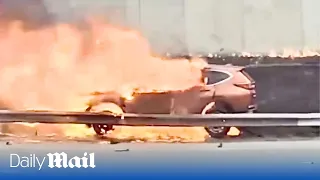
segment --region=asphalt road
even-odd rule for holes
[[[84,133],[88,131],[78,131],[78,133],[68,136],[62,133],[61,134],[63,128],[59,126],[40,125],[38,128],[28,127],[24,125],[15,125],[11,134],[0,134],[0,142],[25,143],[38,143],[59,142],[63,142],[67,143],[72,142],[83,142],[99,144],[114,143],[131,143],[142,142],[146,143],[150,142],[163,143],[163,142],[170,143],[192,143],[196,142],[209,143],[213,143],[218,141],[229,142],[275,141],[292,140],[307,140],[320,138],[320,132],[319,127],[253,127],[241,128],[242,132],[240,136],[234,137],[226,137],[221,140],[209,138],[204,139],[204,134],[194,130],[179,129],[181,130],[172,129],[171,131],[176,131],[183,134],[175,133],[169,133],[168,129],[165,131],[153,132],[152,129],[148,131],[140,128],[140,130],[136,132],[131,130],[131,135],[126,133],[122,134],[109,135],[102,137],[98,137],[93,134],[81,135],[79,133]],[[135,134],[140,131],[139,135]]]
[[[257,176],[268,172],[285,172],[290,171],[299,175],[317,172],[320,167],[320,136],[300,137],[295,136],[293,137],[288,136],[280,138],[276,136],[261,137],[253,136],[250,138],[229,138],[222,140],[212,139],[204,143],[168,143],[128,142],[110,141],[110,139],[99,139],[91,138],[73,139],[45,137],[32,137],[2,136],[0,139],[0,177],[4,174],[9,175],[26,174],[48,175],[48,173],[58,174],[67,173],[68,175],[87,176],[91,174],[102,174],[106,177],[113,178],[119,176],[124,176],[123,172],[132,176],[148,175],[153,177],[155,173],[160,173],[169,176],[174,173],[179,176],[181,172],[195,176],[200,174],[209,173],[216,176],[237,175],[242,174],[244,176],[249,173],[256,173]],[[83,169],[79,170],[62,169],[56,170],[48,168],[48,162],[44,164],[40,170],[38,166],[27,168],[10,168],[10,164],[17,164],[18,160],[10,160],[10,155],[15,154],[21,157],[28,157],[35,156],[39,158],[47,157],[47,153],[64,152],[70,157],[77,156],[81,157],[86,153],[95,153],[95,162],[96,168],[83,171]],[[234,173],[229,175],[227,170]]]
[[[296,167],[305,168],[310,166],[310,168],[320,167],[320,158],[319,154],[320,148],[320,140],[293,141],[266,142],[259,141],[255,142],[227,143],[208,143],[174,144],[152,143],[146,143],[142,144],[138,143],[109,144],[75,143],[27,143],[6,145],[5,143],[0,143],[0,157],[1,159],[0,168],[2,172],[16,171],[12,168],[8,169],[10,162],[10,154],[18,154],[21,156],[29,156],[33,153],[39,157],[44,156],[50,152],[65,152],[69,155],[81,155],[85,152],[95,152],[96,164],[97,168],[102,167],[111,167],[118,171],[121,168],[134,168],[141,167],[156,168],[168,166],[172,167],[177,165],[182,166],[188,166],[188,168],[197,168],[207,166],[213,166],[230,165],[230,168],[241,165],[250,167],[255,166],[272,166],[290,165],[290,167]]]

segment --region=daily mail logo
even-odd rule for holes
[[[36,156],[36,154],[31,154],[28,156],[21,156],[17,154],[10,154],[10,167],[13,168],[38,168],[38,170],[41,170],[43,166],[47,164],[48,168],[94,168],[96,167],[95,162],[95,154],[93,153],[89,153],[85,152],[82,158],[78,156],[69,157],[67,153],[63,152],[59,153],[57,152],[55,153],[49,153],[45,156],[44,157]]]

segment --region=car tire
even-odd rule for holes
[[[110,131],[113,130],[113,125],[96,124],[94,124],[92,125],[92,126],[95,132],[98,136],[102,136],[106,134]]]
[[[205,127],[206,132],[208,133],[211,138],[221,139],[225,137],[226,137],[226,136],[229,131],[231,127]],[[220,110],[218,110],[212,113],[218,114],[220,113],[224,113],[227,111]]]
[[[109,114],[115,113],[119,113],[123,112],[122,108],[118,105],[112,102],[104,102],[92,107],[88,107],[86,110],[86,112],[98,112],[111,113]],[[104,135],[113,130],[113,125],[111,124],[87,124],[87,127],[90,128],[92,127],[95,132],[98,136],[100,136]],[[117,112],[113,112],[110,108],[111,106],[113,110],[115,108]]]

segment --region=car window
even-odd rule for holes
[[[205,72],[205,77],[207,77],[207,84],[214,84],[222,81],[228,78],[229,78],[229,74],[223,72],[215,71],[209,71]]]

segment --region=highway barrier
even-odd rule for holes
[[[320,113],[255,113],[251,114],[247,113],[239,114],[210,114],[204,115],[198,114],[182,115],[160,114],[126,114],[118,115],[102,113],[76,112],[62,112],[40,111],[14,111],[4,110],[0,112],[0,123],[12,123],[16,122],[35,123],[44,123],[67,124],[108,124],[128,126],[226,126],[249,127],[283,126],[320,126]]]

